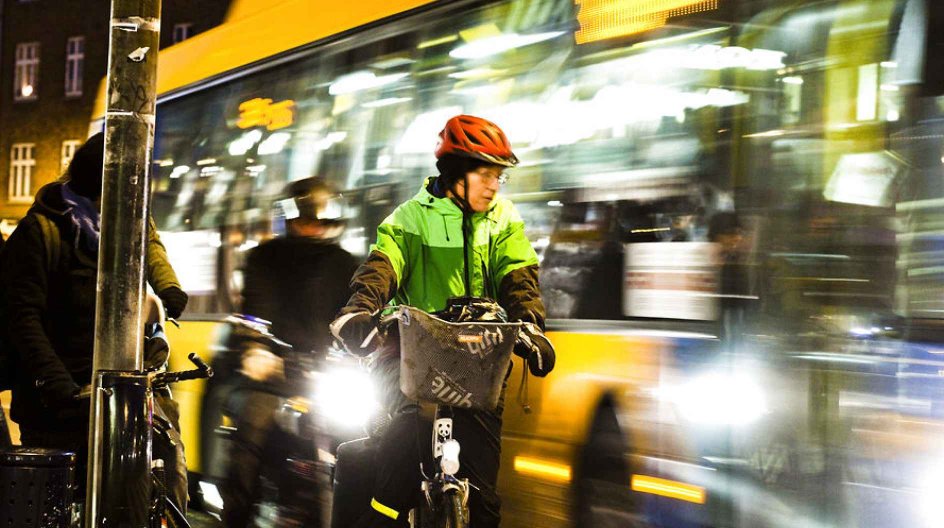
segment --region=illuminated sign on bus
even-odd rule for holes
[[[294,118],[295,100],[285,100],[273,103],[272,99],[264,98],[256,98],[239,104],[239,119],[236,125],[241,129],[246,129],[264,126],[268,130],[278,130],[294,124]]]
[[[578,18],[580,29],[575,35],[576,43],[581,44],[635,34],[665,26],[669,18],[718,9],[719,0],[573,0],[579,9]]]

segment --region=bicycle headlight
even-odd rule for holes
[[[336,367],[323,372],[316,378],[315,395],[315,403],[321,415],[326,419],[329,424],[347,429],[352,429],[365,426],[372,415],[379,407],[375,388],[369,375],[361,369],[346,367]]]

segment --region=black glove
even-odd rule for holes
[[[375,318],[369,312],[354,312],[340,317],[331,323],[330,328],[332,334],[349,353],[359,356],[365,356],[373,352],[372,341],[376,335],[377,329]]]
[[[553,346],[540,329],[532,324],[527,324],[521,330],[514,349],[515,354],[527,360],[529,369],[532,375],[539,377],[545,377],[553,370],[556,360],[556,354]]]
[[[35,385],[39,392],[41,400],[45,406],[51,409],[56,409],[73,403],[74,398],[80,391],[80,386],[70,379],[60,378],[52,378],[37,380]]]
[[[189,296],[182,290],[175,286],[170,286],[157,294],[163,303],[166,313],[169,318],[176,319],[181,316],[188,302]]]

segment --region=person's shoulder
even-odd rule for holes
[[[31,211],[18,222],[12,234],[8,237],[7,242],[28,236],[37,236],[42,230],[41,222],[52,222],[53,220],[35,211]]]
[[[262,242],[257,246],[249,250],[247,257],[248,259],[253,261],[266,258],[279,252],[284,244],[282,242],[283,238],[277,237]]]
[[[421,202],[419,198],[415,197],[400,203],[402,204],[398,205],[394,211],[394,214],[398,213],[405,214],[415,214],[423,209],[424,206]]]
[[[38,213],[34,212],[30,212],[18,222],[16,227],[13,232],[4,243],[2,253],[3,262],[7,262],[10,258],[20,260],[25,256],[31,256],[35,254],[40,254],[44,251],[38,248],[45,244],[44,240],[43,229],[40,222],[44,221],[38,218]]]
[[[500,196],[498,196],[495,200],[491,209],[487,215],[501,225],[517,222],[522,222],[522,219],[515,205],[510,199]]]
[[[421,222],[425,215],[424,208],[416,199],[410,199],[398,205],[384,221],[383,223],[410,231],[412,231],[417,223]]]
[[[338,244],[329,244],[328,255],[333,259],[342,264],[357,263],[360,261],[352,254],[343,248]]]

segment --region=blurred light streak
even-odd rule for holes
[[[280,153],[291,138],[291,134],[287,133],[276,133],[271,135],[259,144],[257,151],[259,155],[263,155],[276,154]]]
[[[671,231],[672,228],[666,227],[664,228],[657,228],[635,229],[631,230],[631,234],[643,233],[664,232]]]
[[[847,255],[812,253],[797,253],[775,252],[770,254],[772,257],[793,258],[810,258],[821,259],[844,260],[851,260],[851,257]]]
[[[744,135],[743,138],[753,138],[776,137],[783,136],[786,132],[782,130],[773,130],[769,131],[757,133]]]
[[[169,176],[172,180],[180,177],[190,171],[190,167],[185,165],[181,165],[183,166],[178,166],[174,168]]]
[[[229,154],[233,156],[244,156],[255,144],[261,140],[263,135],[261,131],[257,130],[252,130],[245,133],[237,139],[231,142],[228,147]]]
[[[523,474],[547,478],[564,482],[569,482],[571,479],[571,466],[529,457],[517,456],[514,460],[514,470]]]
[[[859,359],[848,357],[842,357],[830,354],[802,354],[797,356],[798,358],[811,360],[838,363],[852,364],[867,365],[871,365],[877,363],[873,360],[869,359]]]
[[[664,46],[670,44],[681,42],[693,39],[699,39],[708,36],[729,31],[729,27],[717,27],[703,30],[686,33],[661,39],[650,40],[632,45],[631,50],[636,50]],[[591,57],[595,57],[601,53],[591,55]]]
[[[477,68],[453,73],[448,75],[448,77],[458,79],[470,79],[490,77],[501,73],[505,70],[497,70],[487,67],[483,68]]]
[[[380,76],[368,71],[358,71],[341,76],[329,86],[329,94],[335,96],[349,94],[369,89],[377,88],[394,83],[408,76],[408,73],[397,73]]]
[[[379,69],[389,69],[409,65],[415,63],[415,60],[402,57],[392,57],[376,62],[375,62],[369,66]]]
[[[454,42],[459,39],[457,35],[451,35],[436,39],[425,41],[417,45],[417,49],[424,49]]]
[[[375,101],[364,103],[361,106],[365,108],[378,108],[406,102],[413,100],[411,97],[393,97],[389,98],[380,99]]]
[[[479,59],[502,53],[513,49],[530,45],[555,38],[565,33],[557,31],[527,35],[521,35],[514,33],[491,36],[470,42],[454,49],[448,54],[452,57],[459,59]]]
[[[698,504],[704,504],[706,500],[706,494],[704,488],[690,484],[638,474],[632,476],[631,483],[631,489],[636,492],[652,494]]]

